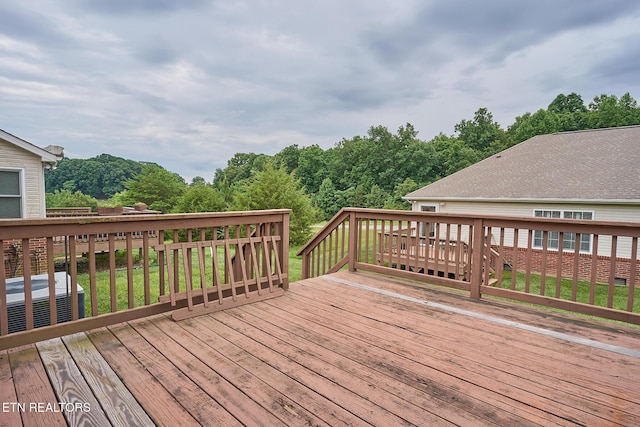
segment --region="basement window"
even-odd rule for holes
[[[534,217],[543,218],[554,218],[592,220],[594,215],[593,211],[554,210],[534,210]],[[576,243],[576,233],[563,233],[563,251],[575,251]],[[591,253],[591,244],[592,238],[590,234],[580,234],[579,249],[580,253]],[[555,231],[548,231],[547,249],[558,250],[560,233]],[[534,235],[533,248],[539,249],[543,249],[543,231],[535,230]]]

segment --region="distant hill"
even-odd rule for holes
[[[125,189],[124,182],[134,178],[141,172],[143,166],[150,163],[126,159],[106,154],[101,155],[88,159],[73,159],[65,158],[60,161],[55,169],[45,171],[45,184],[46,192],[65,189],[82,192],[98,199],[106,199]]]

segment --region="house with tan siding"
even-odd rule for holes
[[[63,157],[63,147],[49,146],[43,149],[29,142],[0,129],[0,222],[4,219],[43,218],[46,216],[44,173],[45,168],[52,167]],[[11,277],[22,274],[25,261],[18,258],[23,242],[19,240],[2,240],[5,277]],[[37,273],[46,272],[46,246],[43,239],[30,239],[29,248],[31,271]]]
[[[529,217],[544,217],[589,220],[640,222],[640,126],[622,127],[558,133],[533,137],[442,179],[406,195],[404,198],[412,203],[412,211]],[[592,236],[584,235],[580,237],[579,252],[589,254],[594,252]],[[618,242],[618,257],[630,258],[631,240]],[[611,239],[599,239],[597,253],[610,253]],[[576,242],[565,237],[563,247],[567,250],[574,250]],[[552,250],[559,245],[551,232],[547,247]],[[534,235],[534,247],[542,248],[542,233]]]
[[[0,218],[40,218],[46,216],[44,177],[45,168],[54,166],[62,157],[62,147],[52,146],[43,149],[0,129]]]

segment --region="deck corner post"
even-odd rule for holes
[[[472,252],[471,259],[470,297],[471,299],[479,300],[481,296],[482,273],[483,263],[484,239],[483,240],[484,229],[483,218],[475,218],[473,224],[473,233],[471,251]]]
[[[282,285],[284,291],[288,290],[289,286],[289,263],[290,229],[290,215],[291,211],[289,210],[283,214],[282,219],[282,227],[281,232],[282,244],[280,249],[281,253],[279,254],[282,265],[282,271],[285,273]]]
[[[357,243],[357,225],[356,212],[352,210],[349,214],[349,241],[348,245],[349,263],[349,271],[356,271]]]
[[[306,279],[310,278],[310,263],[309,259],[310,255],[309,252],[305,251],[302,254],[302,264],[301,279]]]

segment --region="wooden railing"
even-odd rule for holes
[[[640,223],[606,222],[601,221],[459,215],[421,212],[378,210],[349,208],[342,210],[297,253],[302,256],[304,278],[326,274],[345,268],[371,271],[468,291],[471,298],[478,299],[483,295],[490,295],[633,323],[640,324],[640,266],[638,260]]]
[[[0,245],[17,253],[18,269],[0,268],[0,349],[11,347],[182,308],[192,310],[194,305],[226,302],[234,306],[250,296],[286,289],[288,285],[289,209],[261,211],[191,214],[4,220],[0,220]],[[54,246],[60,241],[65,241],[66,255],[61,256]],[[16,279],[23,283],[23,291],[16,294]],[[105,253],[100,255],[96,249],[100,244]],[[65,295],[61,299],[56,285]],[[13,272],[22,279],[9,277]],[[143,243],[134,246],[134,239]]]

